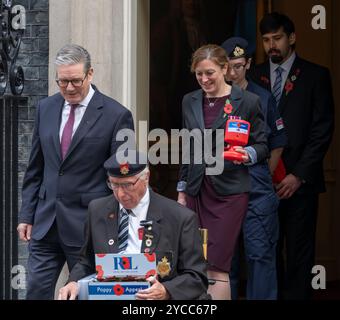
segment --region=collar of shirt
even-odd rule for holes
[[[84,100],[79,103],[79,107],[75,109],[75,120],[74,122],[72,136],[73,136],[79,126],[82,119],[84,115],[88,105],[93,96],[95,92],[91,85],[88,93]],[[62,111],[60,127],[59,132],[59,136],[61,142],[61,140],[62,134],[67,121],[70,113],[71,108],[69,102],[65,101],[64,106]]]
[[[139,234],[138,230],[141,228],[140,223],[141,221],[146,219],[147,216],[148,206],[149,208],[150,198],[149,190],[148,187],[143,197],[137,206],[130,211],[132,211],[129,216],[129,231],[128,244],[126,249],[122,253],[126,254],[139,253],[141,252],[142,243],[142,239],[139,238]],[[122,207],[120,203],[120,210]]]
[[[274,64],[270,59],[270,69],[271,83],[271,87],[273,87],[276,77],[276,70],[279,66],[283,69],[282,74],[282,87],[283,87],[286,81],[291,68],[295,60],[296,56],[296,54],[294,50],[293,53],[291,55],[284,63],[280,64]]]
[[[131,213],[134,217],[138,217],[141,218],[140,221],[146,219],[147,212],[149,205],[150,199],[150,195],[148,187],[144,195],[138,204],[135,208],[131,209],[132,212]],[[120,210],[124,207],[119,203],[119,206]]]
[[[89,91],[87,95],[79,104],[80,107],[87,107],[95,92],[95,91],[92,86],[91,84],[89,90]],[[70,103],[65,100],[64,107],[66,106],[70,106]]]

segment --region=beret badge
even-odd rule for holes
[[[233,52],[233,55],[236,57],[243,56],[245,53],[244,49],[238,46],[236,46]]]
[[[129,165],[126,161],[126,163],[120,164],[120,173],[123,175],[127,175],[129,172]]]

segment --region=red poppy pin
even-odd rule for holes
[[[114,284],[113,288],[115,295],[120,296],[123,294],[124,294],[124,288],[119,284],[115,285]]]
[[[232,113],[233,109],[232,105],[231,104],[229,99],[227,99],[224,107],[224,117],[225,117],[230,114]]]
[[[125,162],[127,163],[120,164],[120,173],[123,175],[127,175],[129,172],[129,163]]]
[[[285,91],[287,96],[289,92],[293,90],[294,86],[293,82],[292,82],[289,80],[288,79],[285,85]]]
[[[296,69],[293,73],[290,78],[287,79],[285,86],[285,92],[287,96],[294,88],[294,83],[297,79],[301,71],[299,70],[301,69]]]
[[[262,76],[261,75],[260,80],[266,84],[269,84],[270,82],[270,81],[266,76]]]

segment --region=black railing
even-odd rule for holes
[[[12,267],[18,264],[18,241],[16,229],[18,218],[18,105],[27,105],[27,98],[23,97],[4,96],[0,98],[0,119],[1,123],[0,146],[0,156],[2,160],[0,167],[0,192],[2,199],[0,209],[0,228],[1,232],[0,245],[0,253],[2,257],[0,265],[0,299],[17,299],[17,290],[11,286],[12,272]]]
[[[0,299],[17,299],[17,288],[12,288],[12,268],[18,264],[18,241],[16,229],[18,218],[18,105],[27,105],[27,98],[19,97],[23,91],[24,85],[24,75],[22,67],[15,65],[18,55],[25,26],[25,14],[20,15],[20,11],[25,11],[22,6],[18,6],[12,7],[12,1],[8,0],[0,0],[0,119],[1,123],[0,130],[0,157],[1,161],[0,168],[0,194],[1,198],[0,215]],[[7,92],[12,95],[6,95]]]

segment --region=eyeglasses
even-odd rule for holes
[[[113,183],[108,180],[107,179],[107,184],[109,188],[113,191],[117,191],[120,187],[121,188],[125,191],[133,191],[134,188],[137,182],[139,181],[140,177],[138,177],[134,183],[123,183],[119,184]]]
[[[231,65],[229,64],[228,68],[234,70],[235,72],[239,72],[243,70],[243,68],[248,64],[246,63],[244,64],[239,64]]]
[[[74,79],[70,80],[62,79],[56,79],[56,82],[58,86],[62,88],[66,88],[71,81],[72,86],[77,87],[81,87],[83,84],[88,75],[88,73],[86,73],[84,78],[82,79]]]

